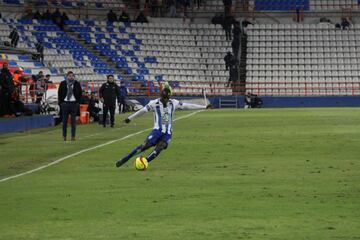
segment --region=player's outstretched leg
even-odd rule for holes
[[[149,154],[147,158],[148,162],[150,162],[158,156],[161,152],[163,150],[167,148],[167,143],[164,141],[160,141],[156,146],[154,150]]]
[[[145,143],[136,147],[126,156],[120,160],[116,162],[116,167],[119,167],[126,163],[127,161],[138,153],[142,152],[146,150],[152,146],[150,143],[146,142]]]

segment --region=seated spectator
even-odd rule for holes
[[[341,19],[341,26],[343,30],[348,29],[349,29],[350,25],[350,23],[347,19],[347,17],[346,19],[345,17]]]
[[[124,10],[123,10],[121,15],[119,17],[119,21],[122,22],[130,22],[130,17],[128,13]]]
[[[143,12],[144,11],[140,11],[140,12],[136,19],[135,18],[135,22],[142,23],[148,23],[148,21],[146,17]]]
[[[99,113],[101,110],[100,108],[95,105],[99,103],[99,99],[95,96],[95,92],[91,92],[91,93],[88,105],[88,111],[90,115],[90,117],[92,117],[94,122],[98,122],[99,120]]]
[[[37,10],[34,15],[33,18],[33,19],[40,20],[42,17],[39,11],[40,10]]]
[[[80,104],[89,104],[90,100],[90,99],[87,92],[86,93],[84,89],[82,92],[81,100],[80,98]]]
[[[51,10],[47,10],[42,16],[42,19],[45,20],[51,20],[52,16],[52,15],[50,11]]]
[[[263,101],[256,95],[249,92],[247,92],[247,94],[245,96],[245,108],[261,108],[263,103]]]
[[[107,18],[109,22],[116,22],[117,20],[117,16],[111,9],[107,15]]]

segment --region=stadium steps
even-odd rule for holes
[[[240,45],[241,43],[240,49],[241,53],[240,58],[240,67],[239,65],[240,71],[239,70],[240,78],[240,84],[235,91],[235,89],[233,90],[239,94],[244,94],[245,92],[246,77],[247,55],[247,35],[245,34],[241,34],[241,38]]]
[[[124,78],[124,80],[132,81],[132,76],[130,75],[125,71],[120,70],[117,66],[116,63],[112,62],[110,58],[107,56],[105,56],[101,55],[99,50],[95,50],[94,47],[95,45],[91,43],[87,43],[85,40],[80,37],[78,33],[71,31],[65,28],[64,31],[65,32],[80,44],[89,51],[104,62],[114,70],[116,75],[122,75]]]

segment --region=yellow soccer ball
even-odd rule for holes
[[[148,162],[146,158],[141,156],[142,157],[137,157],[135,161],[135,169],[141,171],[146,170],[148,167]]]

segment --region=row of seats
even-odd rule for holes
[[[346,31],[338,31],[336,35],[331,35],[335,30],[333,28],[324,28],[324,25],[320,24],[307,25],[306,29],[300,25],[296,24],[289,24],[277,26],[262,24],[263,25],[250,27],[247,32],[248,38],[246,84],[247,89],[256,93],[268,95],[280,94],[289,95],[299,95],[305,94],[303,86],[298,85],[304,82],[308,84],[323,82],[328,82],[335,83],[340,82],[345,84],[360,83],[360,62],[357,57],[360,57],[360,48],[355,38]],[[344,93],[340,88],[330,92],[326,90],[326,94],[340,95]],[[305,31],[312,32],[307,42],[301,41]],[[315,91],[307,91],[305,95],[316,95],[321,93],[317,90]],[[274,87],[274,83],[290,84],[284,90],[282,85]],[[292,36],[283,36],[286,31],[290,32]],[[291,89],[293,83],[298,84]],[[259,87],[260,83],[265,86]],[[315,28],[319,25],[319,29]]]
[[[256,11],[293,11],[299,9],[306,11],[317,11],[319,10],[324,11],[341,10],[344,8],[352,8],[357,9],[359,5],[359,0],[251,0],[250,5],[254,6]]]

